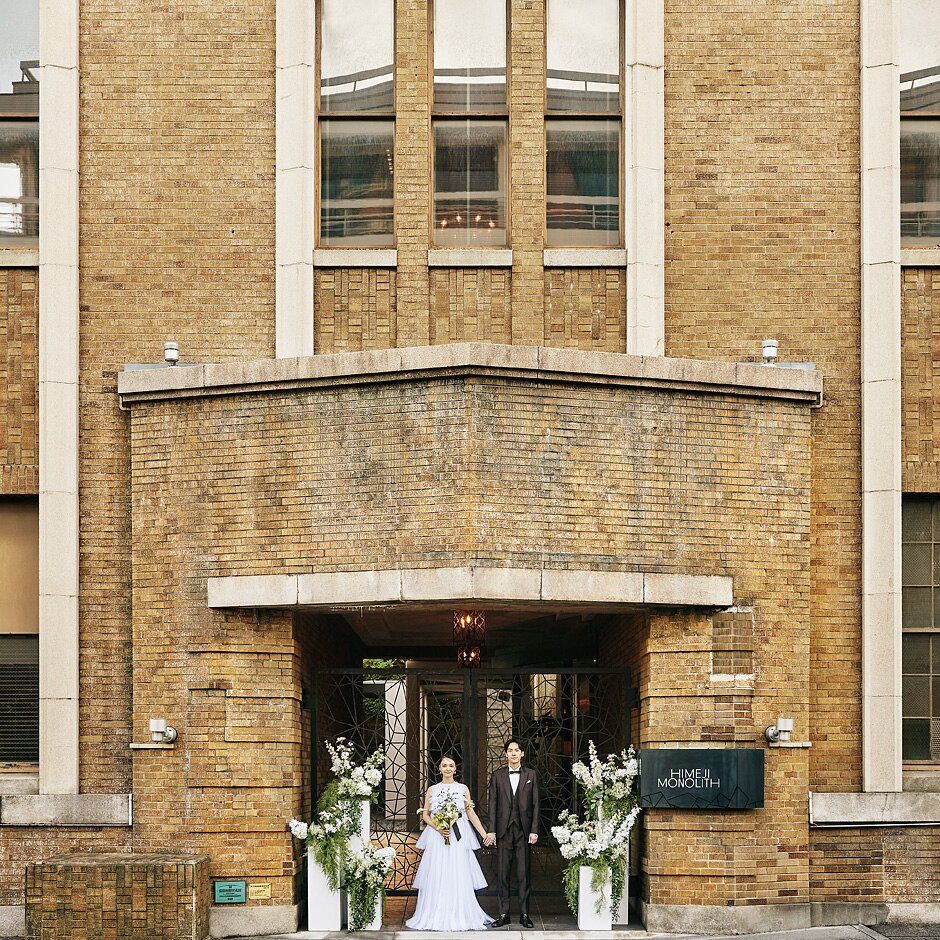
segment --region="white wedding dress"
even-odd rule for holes
[[[459,841],[452,831],[449,845],[445,844],[444,838],[431,826],[426,827],[416,843],[423,853],[414,882],[418,897],[415,913],[407,922],[407,927],[417,930],[444,931],[485,930],[493,921],[480,906],[474,891],[486,887],[487,883],[474,852],[480,845],[477,835],[462,809],[457,822],[461,837]],[[440,783],[431,787],[430,808],[432,815],[439,807],[445,793],[451,790],[456,798],[458,806],[465,807],[464,785]]]

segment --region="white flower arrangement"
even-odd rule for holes
[[[361,815],[361,800],[377,801],[377,788],[383,777],[382,770],[385,760],[384,751],[379,747],[362,764],[355,763],[353,750],[345,738],[340,737],[334,742],[324,742],[331,759],[331,767],[334,777],[320,798],[315,819],[309,823],[293,818],[288,822],[288,828],[294,837],[306,843],[312,850],[314,858],[326,875],[332,890],[337,890],[342,882],[350,877],[350,867],[353,863],[349,847],[352,840],[358,838]]]
[[[552,827],[552,833],[558,843],[561,854],[568,863],[564,873],[565,895],[572,912],[577,913],[579,868],[586,865],[592,868],[592,887],[599,897],[602,886],[610,877],[611,885],[611,912],[616,915],[625,888],[629,851],[629,835],[640,811],[634,787],[638,771],[638,763],[632,748],[600,761],[593,741],[589,741],[589,765],[579,761],[572,765],[573,775],[584,791],[585,807],[595,817],[582,822],[575,813],[561,812],[558,826]]]

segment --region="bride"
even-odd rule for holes
[[[442,781],[428,788],[422,817],[427,826],[416,844],[423,853],[414,882],[418,897],[414,916],[406,922],[410,929],[441,931],[485,930],[493,921],[479,905],[474,892],[487,884],[474,852],[480,845],[475,833],[484,838],[486,833],[473,807],[468,788],[454,780],[457,768],[452,757],[444,756],[439,764]],[[434,816],[447,808],[448,804],[455,805],[459,814],[449,830],[434,821]]]

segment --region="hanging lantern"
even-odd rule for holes
[[[453,643],[457,650],[457,661],[459,665],[469,668],[481,666],[481,650],[485,642],[485,616],[483,612],[478,610],[455,610],[453,616]]]

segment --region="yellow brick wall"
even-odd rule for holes
[[[397,346],[396,272],[391,269],[318,269],[315,278],[314,348],[319,353],[356,351]]]
[[[0,495],[30,495],[38,493],[38,270],[34,268],[0,268]]]
[[[667,355],[736,361],[759,359],[762,338],[779,339],[781,361],[814,361],[826,380],[825,402],[813,420],[811,709],[810,724],[796,729],[811,740],[811,783],[815,789],[852,791],[860,788],[860,524],[859,119],[858,4],[844,0],[783,6],[770,0],[738,0],[710,5],[681,0],[666,3],[665,137],[666,213],[665,335]]]
[[[283,904],[294,871],[276,879],[275,861],[286,854],[282,820],[303,798],[291,785],[304,738],[298,710],[297,636],[282,614],[209,611],[205,605],[205,578],[217,575],[474,564],[573,566],[731,574],[737,596],[754,605],[759,658],[751,714],[731,715],[735,743],[758,746],[760,730],[779,709],[807,721],[809,412],[804,405],[659,390],[551,385],[456,377],[425,381],[170,401],[133,406],[135,715],[145,716],[158,706],[181,719],[181,747],[135,756],[135,791],[140,816],[134,840],[155,845],[183,821],[189,848],[211,853],[214,874],[239,870],[274,879]],[[768,758],[767,808],[753,813],[675,819],[661,812],[648,813],[646,861],[654,902],[715,904],[807,900],[805,796],[808,784],[805,752],[777,752]],[[728,711],[727,688],[710,686],[712,626],[709,616],[652,617],[645,664],[638,745],[698,742],[700,727]],[[276,735],[242,719],[233,724],[233,702],[257,695],[281,716]],[[747,497],[756,484],[770,480],[761,505]],[[168,508],[187,506],[185,526]],[[242,831],[233,831],[240,813],[248,816]],[[252,745],[235,743],[247,733]]]
[[[225,361],[274,355],[274,4],[196,0],[168,4],[149,1],[120,9],[99,0],[81,0],[80,162],[81,444],[80,496],[82,511],[81,562],[81,789],[92,792],[126,792],[130,787],[131,540],[128,422],[117,406],[116,375],[125,362],[160,362],[164,340],[178,340],[183,361]]]

